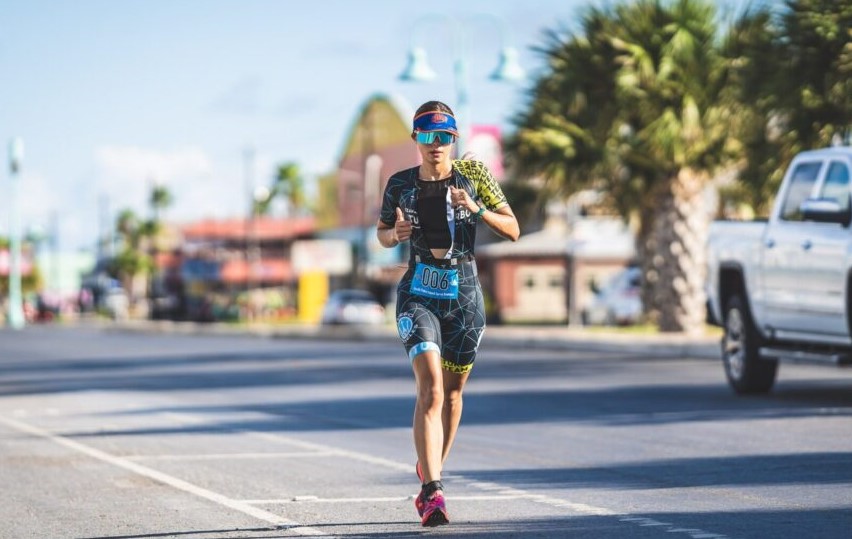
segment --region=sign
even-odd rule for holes
[[[27,252],[22,252],[19,259],[19,268],[21,276],[25,276],[29,275],[33,268],[33,262],[29,253]],[[11,253],[7,250],[2,250],[0,253],[0,275],[4,276],[8,276],[11,270]]]
[[[291,260],[296,274],[300,275],[305,273],[321,271],[333,275],[345,275],[351,273],[353,268],[352,248],[350,242],[343,240],[330,240],[302,240],[293,242],[291,249]]]
[[[504,176],[502,143],[500,130],[498,126],[482,125],[473,125],[471,129],[471,135],[466,145],[466,150],[472,152],[476,155],[476,159],[483,162],[490,171],[496,180],[501,181]]]

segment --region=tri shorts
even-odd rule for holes
[[[431,297],[424,295],[420,287],[422,278],[416,278],[415,266],[411,265],[398,284],[396,316],[399,335],[411,360],[425,351],[432,350],[439,352],[442,359],[442,368],[455,373],[465,373],[471,371],[485,328],[485,310],[482,290],[477,275],[476,263],[472,259],[452,265],[447,261],[429,262],[429,266],[439,272],[447,269],[456,271],[458,288],[455,298]]]

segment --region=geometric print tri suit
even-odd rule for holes
[[[452,244],[445,259],[434,259],[420,224],[422,219],[418,212],[418,197],[427,182],[418,178],[419,166],[397,172],[391,176],[384,191],[380,220],[392,228],[396,220],[396,208],[401,208],[406,220],[412,223],[408,269],[397,286],[396,318],[399,335],[411,361],[419,354],[429,350],[437,351],[442,359],[442,369],[462,373],[471,371],[485,328],[485,307],[474,256],[477,217],[466,208],[452,208],[447,189],[446,202],[446,217]],[[448,185],[465,190],[480,207],[495,211],[508,204],[503,192],[483,162],[471,160],[454,160]]]

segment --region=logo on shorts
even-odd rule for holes
[[[401,339],[405,341],[412,334],[414,327],[413,319],[407,315],[403,315],[398,318],[397,325],[399,335]]]

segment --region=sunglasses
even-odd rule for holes
[[[415,137],[417,143],[428,145],[433,143],[437,139],[441,145],[445,145],[453,143],[455,141],[456,137],[451,133],[443,131],[433,131],[429,132],[416,132]]]

